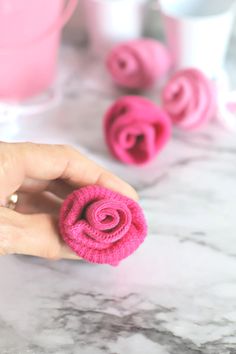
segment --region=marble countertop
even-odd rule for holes
[[[175,132],[173,140],[157,160],[143,169],[123,166],[111,158],[103,141],[101,126],[102,117],[107,107],[122,93],[114,88],[99,63],[86,53],[64,45],[60,58],[61,70],[57,85],[60,104],[43,114],[9,120],[7,125],[1,124],[1,139],[20,141],[29,140],[37,142],[68,143],[75,145],[95,160],[127,180],[138,189],[149,224],[149,237],[135,255],[126,260],[117,268],[92,265],[81,262],[67,261],[53,262],[21,256],[9,256],[0,258],[0,354],[144,354],[236,354],[236,348],[236,163],[236,137],[224,131],[214,123],[202,132],[190,134]],[[148,94],[155,99],[158,93],[154,90]]]

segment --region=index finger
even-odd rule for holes
[[[66,145],[55,145],[24,143],[0,143],[0,202],[4,201],[6,197],[18,190],[26,177],[41,180],[48,180],[63,179],[76,188],[91,184],[97,184],[121,193],[133,199],[137,199],[137,194],[133,188],[127,183],[87,158],[81,154],[78,150]]]

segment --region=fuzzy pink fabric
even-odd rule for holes
[[[155,40],[147,39],[141,39],[139,40],[135,40],[120,44],[113,48],[109,54],[107,60],[107,68],[112,77],[117,84],[124,87],[134,89],[143,89],[151,86],[170,69],[171,63],[169,52],[163,44]]]
[[[107,144],[112,154],[119,160],[126,164],[130,164],[141,165],[146,163],[153,159],[167,143],[171,136],[171,122],[167,114],[160,108],[149,100],[139,96],[124,96],[116,101],[106,113],[104,121],[104,131]]]
[[[192,130],[198,128],[212,118],[216,108],[216,101],[215,94],[212,82],[199,70],[190,68],[190,69],[181,70],[174,75],[166,85],[163,91],[162,96],[163,107],[168,113],[172,119],[173,123],[186,130]]]
[[[120,261],[129,256],[139,247],[146,237],[147,231],[147,226],[143,212],[139,205],[131,199],[120,194],[96,185],[91,185],[75,191],[65,200],[61,208],[59,224],[61,234],[64,240],[75,253],[80,257],[92,263],[118,265]]]

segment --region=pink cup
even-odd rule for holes
[[[55,76],[58,50],[61,30],[64,24],[67,22],[77,5],[77,0],[69,0],[65,6],[64,0],[21,0],[0,0],[0,99],[5,100],[22,100],[38,94],[50,86]]]

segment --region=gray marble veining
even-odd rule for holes
[[[69,46],[64,46],[61,53],[61,72],[57,84],[62,98],[59,106],[42,115],[35,117],[19,117],[18,125],[9,123],[1,133],[1,138],[18,141],[55,142],[73,144],[100,163],[127,180],[137,188],[149,223],[149,238],[136,254],[125,261],[117,268],[90,265],[82,262],[59,261],[53,262],[20,256],[0,257],[0,354],[7,354],[169,354],[236,354],[236,187],[236,136],[224,131],[215,122],[201,132],[190,134],[175,132],[172,141],[158,159],[144,169],[123,166],[111,158],[104,143],[101,127],[103,113],[109,105],[121,92],[113,87],[100,63],[83,52]],[[234,64],[235,47],[232,42],[228,64],[231,69]],[[157,99],[157,90],[148,93],[153,99]]]

